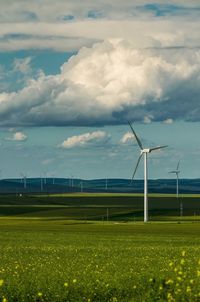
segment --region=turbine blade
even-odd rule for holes
[[[163,146],[160,146],[152,148],[150,148],[150,152],[156,150],[157,150],[168,147],[167,145]]]
[[[133,174],[131,181],[133,181],[135,175],[138,167],[143,154],[142,153],[139,157],[134,171]]]
[[[171,172],[167,172],[170,173],[178,173],[175,171],[169,171]]]
[[[179,161],[177,165],[177,172],[179,170],[180,160]]]
[[[128,122],[129,125],[134,135],[134,137],[135,137],[140,149],[143,150],[143,148],[142,144],[134,130],[130,122]]]

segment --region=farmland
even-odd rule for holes
[[[142,196],[130,195],[101,195],[86,195],[34,196],[1,196],[0,201],[0,244],[1,248],[0,271],[0,296],[2,301],[89,301],[123,301],[199,301],[200,295],[200,235],[200,224],[198,218],[199,196],[182,196],[184,206],[183,217],[179,217],[179,203],[174,196],[152,195],[150,199],[152,221],[145,225],[142,221]],[[106,209],[109,209],[108,222]]]
[[[141,221],[143,218],[143,194],[115,194],[111,193],[103,194],[92,194],[84,193],[82,194],[71,194],[49,195],[25,195],[21,196],[11,195],[0,196],[0,216],[25,217],[61,218],[77,220],[95,220],[100,221],[104,220],[119,221]],[[149,212],[150,220],[154,221],[173,220],[177,221],[177,217],[183,221],[192,220],[199,220],[200,212],[200,195],[182,195],[177,199],[175,195],[154,194],[150,194],[149,201]],[[182,202],[183,216],[180,218],[180,206]]]

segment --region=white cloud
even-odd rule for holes
[[[48,165],[52,163],[53,163],[54,159],[52,158],[47,158],[49,159],[45,159],[41,161],[41,164],[44,165]]]
[[[129,120],[150,121],[149,119],[156,121],[165,121],[169,116],[173,119],[184,119],[194,121],[200,119],[200,113],[198,96],[200,92],[199,80],[200,76],[200,49],[136,49],[133,42],[123,40],[109,40],[95,44],[90,48],[83,48],[67,62],[62,65],[60,73],[56,75],[46,76],[41,73],[38,79],[28,80],[27,86],[17,92],[5,93],[0,93],[0,126],[43,126],[52,125],[56,126],[71,125],[89,125],[116,124],[125,122]]]
[[[200,5],[195,1],[173,0],[163,3],[163,0],[159,0],[154,3],[148,0],[127,0],[122,1],[116,0],[102,1],[94,0],[74,1],[70,0],[66,1],[60,0],[55,1],[49,0],[30,1],[24,0],[14,1],[15,0],[8,1],[0,0],[0,46],[1,50],[39,49],[51,49],[59,51],[69,51],[78,50],[84,46],[90,46],[96,41],[114,38],[130,40],[134,41],[135,47],[150,47],[199,46],[200,16]]]
[[[31,36],[24,38],[20,37],[16,39],[9,38],[0,40],[0,45],[1,51],[10,51],[27,50],[32,49],[47,50],[51,49],[52,50],[64,52],[66,51],[71,52],[76,51],[82,47],[85,46],[90,46],[96,41],[98,41],[98,39],[93,39],[74,37],[76,38],[70,37],[63,37],[58,35],[58,36],[53,37],[46,35],[48,36],[37,37],[29,35]]]
[[[133,142],[135,139],[134,135],[132,134],[134,133],[128,132],[124,134],[120,140],[121,145],[122,144],[126,144],[130,142]]]
[[[31,72],[32,70],[32,69],[30,64],[32,59],[31,57],[28,57],[24,58],[15,58],[13,64],[13,71],[15,72],[19,72],[23,74],[27,74]]]
[[[76,147],[80,147],[85,146],[89,144],[98,144],[104,142],[108,139],[108,135],[103,131],[95,131],[90,133],[86,133],[79,135],[73,136],[66,139],[60,146],[60,147],[68,149]]]
[[[144,123],[147,124],[151,123],[152,121],[153,116],[145,116],[143,120]]]
[[[77,19],[83,19],[90,18],[89,13],[94,11],[93,15],[99,16],[102,18],[124,18],[151,15],[152,11],[148,9],[145,5],[152,5],[152,1],[148,0],[122,0],[124,1],[116,0],[101,0],[103,1],[95,0],[91,1],[91,0],[78,1],[70,0],[65,1],[61,0],[54,1],[52,0],[40,0],[36,1],[18,0],[16,4],[16,0],[1,0],[0,7],[0,15],[2,22],[10,21],[15,22],[23,21],[27,22],[31,20],[38,21],[36,20],[54,22],[59,20],[63,20],[65,16],[73,16]],[[185,0],[168,0],[170,1],[157,0],[155,5],[168,8],[178,6],[181,8],[186,8],[190,10],[198,7],[198,1],[194,0],[187,1]],[[177,10],[172,14],[178,14]],[[144,10],[138,9],[144,7]],[[193,14],[198,13],[194,11]]]
[[[169,118],[165,120],[164,119],[163,123],[168,124],[172,124],[173,123],[173,119]]]
[[[162,19],[148,18],[150,19],[114,20],[80,20],[75,22],[67,23],[32,22],[24,23],[1,23],[0,32],[0,44],[1,50],[39,49],[52,49],[60,51],[73,51],[78,50],[84,46],[90,46],[97,41],[102,41],[106,39],[123,39],[132,41],[135,48],[136,47],[194,47],[199,46],[199,40],[200,22],[197,20]],[[141,35],[137,35],[139,31]]]
[[[27,139],[27,135],[25,133],[21,132],[15,132],[17,133],[13,133],[12,137],[8,137],[7,140],[16,141],[26,141]]]

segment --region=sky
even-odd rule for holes
[[[181,178],[200,178],[200,141],[199,137],[200,123],[200,2],[180,0],[169,1],[125,0],[90,1],[65,0],[0,0],[0,177],[5,178],[19,177],[22,173],[28,177],[74,177],[86,179],[101,178],[131,178],[140,151],[127,123],[129,120],[146,148],[165,144],[168,148],[149,154],[149,177],[154,179],[159,178],[173,178],[169,171],[174,170],[180,159]],[[143,179],[143,165],[141,163],[135,178]]]

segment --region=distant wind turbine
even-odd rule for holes
[[[40,187],[41,193],[43,190],[43,186],[44,188],[43,183],[43,178],[41,173],[40,176]]]
[[[73,189],[74,183],[74,175],[71,175],[71,186]]]
[[[148,168],[147,155],[153,151],[163,149],[161,148],[165,148],[168,146],[159,146],[151,148],[143,148],[143,146],[140,140],[134,130],[130,122],[128,122],[135,138],[140,149],[140,155],[136,164],[136,165],[132,178],[133,181],[135,175],[141,159],[144,154],[144,222],[148,222]]]
[[[81,192],[83,192],[83,180],[81,180],[80,183]]]
[[[22,173],[21,174],[23,181],[24,185],[24,189],[26,189],[27,183],[27,175]]]
[[[108,179],[106,178],[105,182],[106,180],[105,185],[105,190],[109,189],[108,188]]]
[[[179,177],[180,169],[179,168],[180,164],[180,160],[177,165],[177,166],[176,170],[171,171],[168,173],[176,174],[176,196],[178,199],[179,195]]]
[[[47,183],[47,172],[45,171],[44,170],[43,175],[44,185],[48,184]]]

